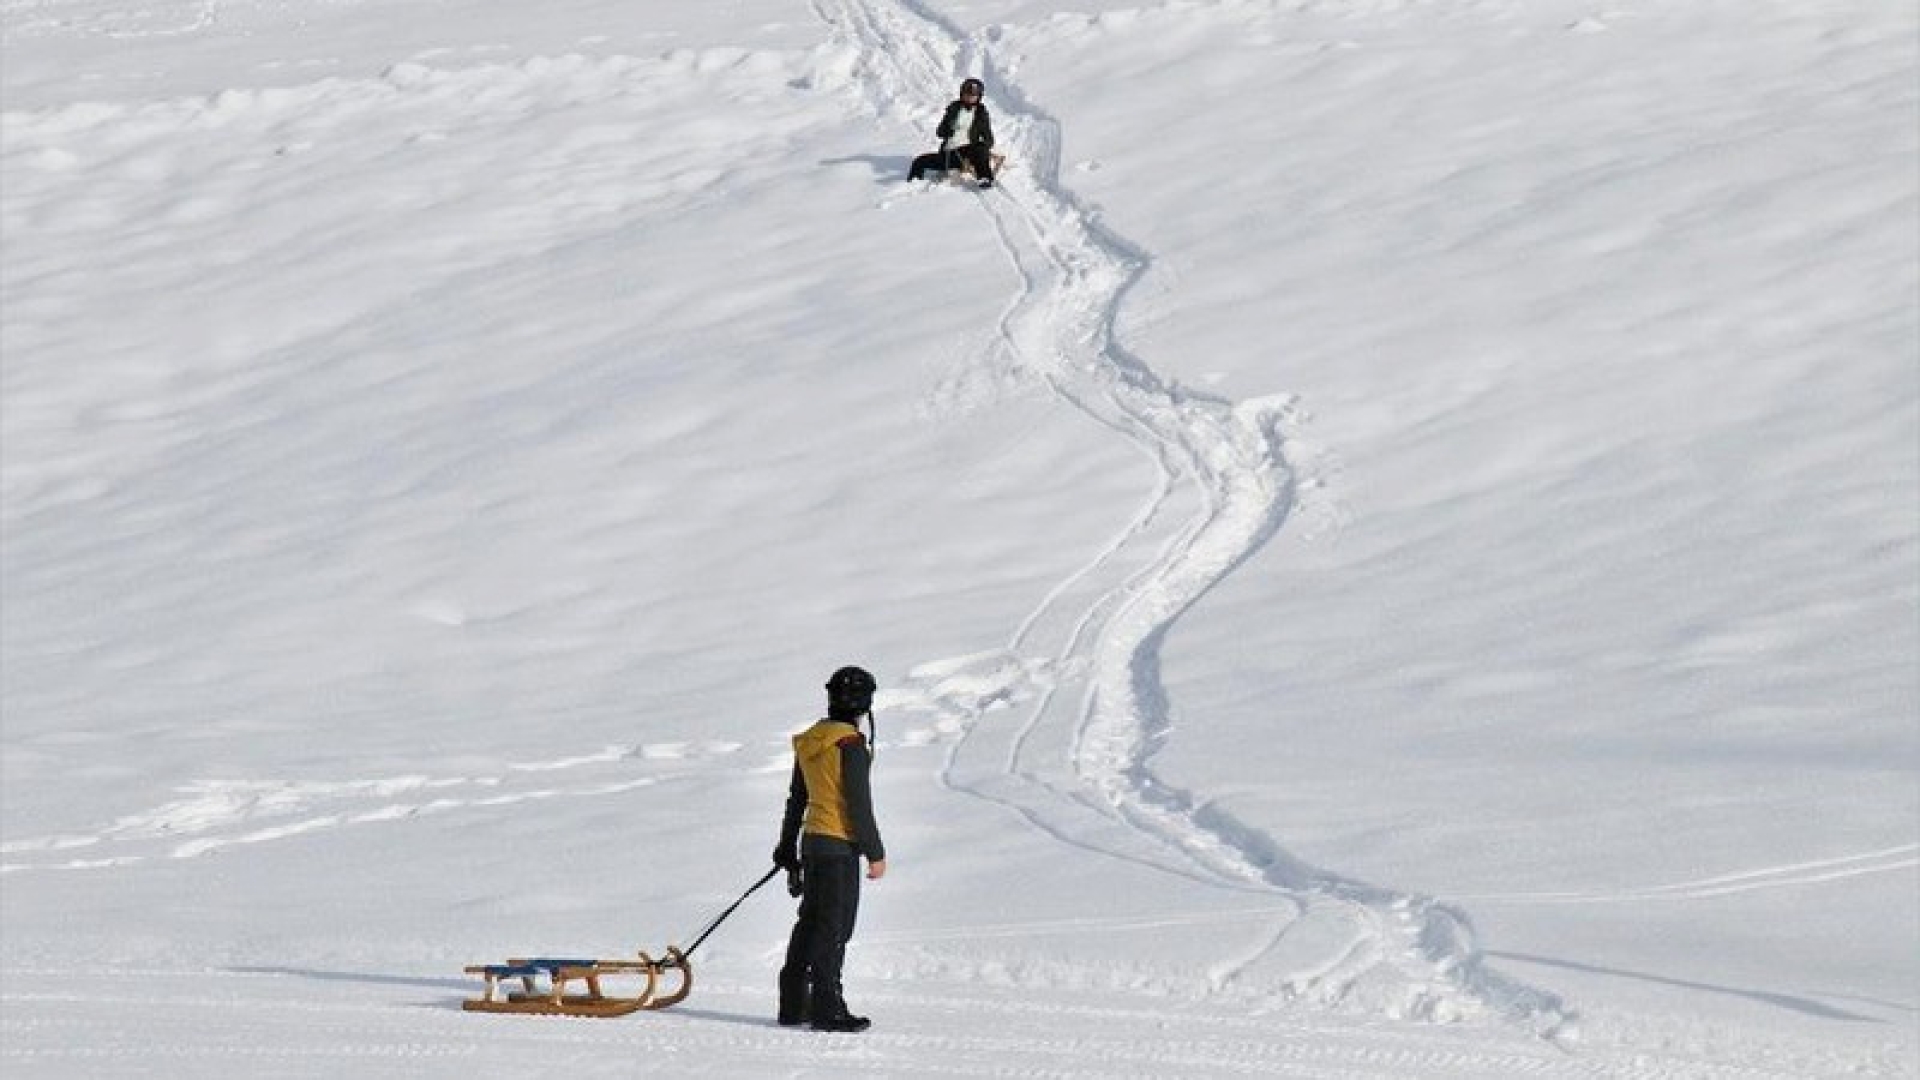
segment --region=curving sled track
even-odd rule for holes
[[[1566,1019],[1557,1000],[1484,969],[1464,914],[1428,899],[1355,882],[1302,864],[1259,831],[1159,780],[1149,765],[1170,724],[1160,675],[1160,644],[1183,613],[1275,535],[1295,507],[1298,469],[1284,437],[1293,414],[1285,396],[1234,402],[1198,395],[1171,384],[1113,340],[1117,312],[1145,265],[1144,253],[1098,223],[1059,181],[1059,124],[1024,94],[986,41],[966,34],[920,5],[902,0],[816,0],[816,12],[855,53],[858,83],[875,112],[917,125],[924,102],[941,101],[963,74],[986,74],[994,88],[1001,147],[1017,165],[980,202],[1020,283],[997,325],[998,349],[1071,405],[1132,442],[1153,464],[1158,481],[1126,526],[1090,561],[1053,589],[1021,624],[1003,651],[921,669],[915,676],[937,684],[929,695],[966,733],[951,749],[942,778],[948,786],[997,803],[1061,842],[1213,884],[1281,896],[1293,910],[1254,955],[1224,958],[1208,970],[1218,988],[1244,980],[1278,983],[1289,996],[1333,1002],[1359,998],[1399,1015],[1438,1018],[1494,1013],[1551,1033]],[[976,724],[984,709],[1015,699],[1027,710],[1020,723]]]

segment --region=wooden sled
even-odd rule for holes
[[[976,179],[972,164],[962,155],[957,168],[948,171],[947,175],[950,182],[957,184],[966,183],[971,185]],[[1007,155],[998,153],[990,153],[993,171],[996,178],[1001,174]]]
[[[636,960],[511,958],[504,964],[467,966],[464,972],[485,978],[483,995],[462,1002],[465,1011],[601,1017],[619,1016],[642,1010],[660,1010],[678,1003],[690,994],[693,978],[686,956],[677,948],[669,947],[665,959],[655,960],[643,951]],[[679,983],[671,992],[661,993],[661,975],[668,970],[678,970]],[[609,993],[605,985],[638,980],[641,985],[627,993]],[[502,983],[518,980],[519,988],[502,993]]]

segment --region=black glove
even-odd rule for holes
[[[801,864],[796,852],[790,847],[786,845],[780,845],[773,850],[772,857],[773,864],[777,867],[790,873],[799,870]]]
[[[804,894],[804,872],[798,865],[787,869],[787,889],[791,897],[799,898]]]

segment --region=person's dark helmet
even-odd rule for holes
[[[877,684],[873,676],[859,667],[847,666],[835,671],[826,684],[830,713],[845,715],[856,715],[870,711],[872,700]]]
[[[976,78],[966,78],[960,86],[960,96],[965,97],[970,95],[979,96],[984,96],[984,85],[982,81]]]

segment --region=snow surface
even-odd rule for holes
[[[0,1069],[57,1076],[854,1075],[1791,1078],[1920,1075],[1920,10],[1871,0],[1177,0],[1167,3],[501,0],[5,0],[0,5],[0,401]],[[530,952],[619,956],[687,941],[764,870],[785,788],[788,735],[815,717],[825,674],[852,662],[880,675],[877,799],[892,872],[867,890],[847,990],[876,1028],[857,1038],[775,1028],[773,984],[792,904],[774,888],[752,898],[697,954],[695,996],[671,1011],[603,1021],[469,1015],[462,966]],[[994,193],[902,181],[961,75],[983,75],[1009,166]]]

